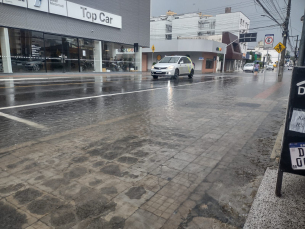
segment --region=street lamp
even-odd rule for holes
[[[268,15],[260,15],[263,17],[267,17],[273,21],[275,21],[279,26],[283,26],[283,24],[280,24],[275,20]]]

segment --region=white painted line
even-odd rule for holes
[[[29,121],[25,119],[20,118],[7,114],[0,112],[0,116],[7,117],[5,118],[11,119],[15,121],[17,121],[28,125],[39,129],[48,129],[45,126],[35,123],[31,121]]]
[[[121,95],[128,94],[138,93],[150,91],[160,90],[169,88],[169,86],[164,87],[149,89],[144,90],[127,92],[111,94],[106,94],[94,96],[77,98],[63,100],[59,100],[46,102],[36,103],[20,105],[5,107],[0,108],[0,110],[4,110],[17,108],[34,106],[50,104],[61,103],[67,102],[84,100],[89,99],[95,98],[106,97]],[[170,87],[174,88],[176,87],[191,86],[198,84],[202,84],[210,82],[218,81],[220,80],[213,80],[209,81],[195,83],[174,86],[170,86]]]
[[[42,80],[47,78],[28,78],[24,79],[26,78],[22,79],[18,78],[19,79],[15,78],[17,79],[0,79],[0,81],[19,81],[34,80]]]

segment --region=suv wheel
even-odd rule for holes
[[[172,78],[177,79],[178,79],[179,75],[179,70],[177,68],[175,71],[174,77]]]
[[[158,79],[158,76],[154,75],[153,76],[154,79]]]
[[[194,73],[194,69],[193,68],[188,76],[189,79],[193,78]]]

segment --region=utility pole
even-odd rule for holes
[[[294,61],[294,66],[296,66],[297,52],[298,40],[299,42],[298,37],[300,35],[297,35],[296,46],[295,45],[295,50],[294,54],[295,52]]]
[[[290,16],[291,6],[291,0],[288,0],[287,12],[286,17],[284,24],[283,39],[283,44],[285,47],[282,51],[281,53],[284,53],[281,55],[281,59],[279,65],[278,77],[278,81],[281,82],[283,77],[284,64],[286,51],[286,47],[288,35],[288,29]]]
[[[304,66],[304,62],[305,48],[305,12],[304,10],[304,15],[303,26],[301,38],[300,43],[299,53],[298,62],[298,66]]]

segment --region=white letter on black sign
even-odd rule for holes
[[[305,87],[299,87],[298,90],[298,95],[304,95],[305,93]]]

